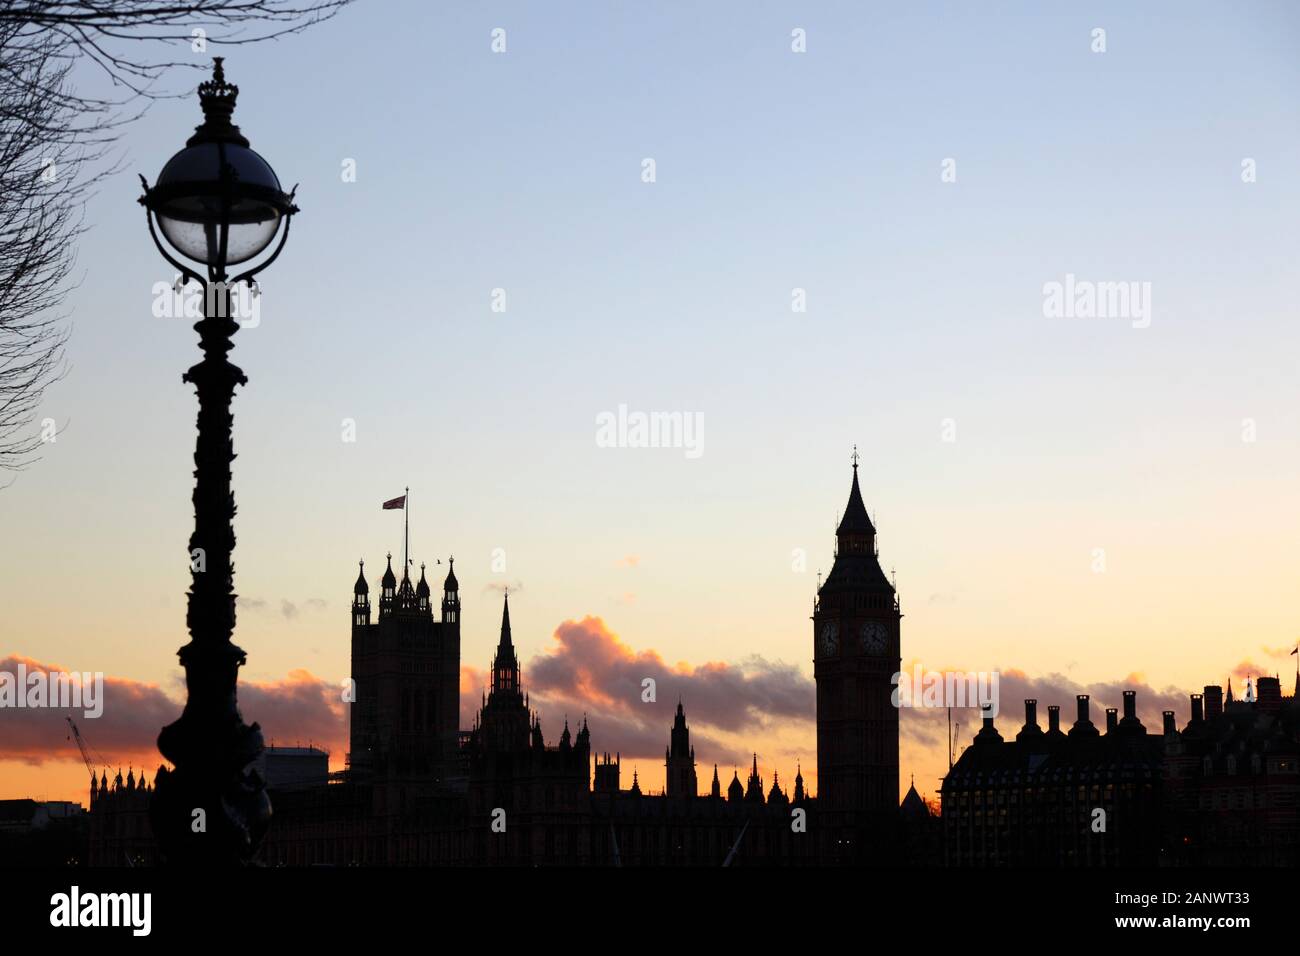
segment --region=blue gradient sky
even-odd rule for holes
[[[360,555],[377,576],[385,549],[401,553],[401,516],[378,505],[411,486],[413,558],[455,556],[465,598],[464,663],[484,668],[495,642],[500,585],[522,586],[511,613],[525,665],[563,620],[594,613],[634,648],[657,648],[668,661],[782,659],[811,672],[810,610],[817,568],[830,568],[834,521],[848,494],[850,445],[861,448],[863,489],[904,600],[903,655],[935,666],[1002,667],[1195,687],[1300,632],[1292,594],[1300,566],[1297,222],[1300,218],[1300,11],[1287,4],[940,5],[367,3],[285,43],[226,51],[228,76],[242,88],[236,119],[303,208],[284,256],[264,277],[261,326],[239,332],[233,357],[251,379],[236,399],[237,590],[267,607],[240,612],[250,678],[273,680],[300,666],[333,681],[348,673],[347,600]],[[49,392],[44,413],[69,426],[40,462],[0,496],[1,597],[10,610],[2,647],[72,667],[169,683],[183,632],[194,398],[179,376],[198,356],[188,323],[151,316],[152,284],[172,277],[145,232],[135,172],[152,178],[199,120],[196,102],[163,101],[129,131],[126,169],[90,205],[68,378]],[[1044,318],[1042,285],[1065,277],[1151,282],[1153,321]],[[704,454],[596,447],[595,417],[618,407],[703,414]],[[508,54],[490,52],[492,28],[507,29]],[[807,30],[808,53],[790,52],[792,28]],[[1258,161],[1258,183],[1241,183],[1242,158]],[[1092,28],[1107,29],[1107,53],[1090,52]],[[792,288],[807,289],[808,312],[791,313]],[[489,310],[494,287],[507,289],[508,312]],[[640,181],[642,158],[657,160],[657,183]],[[340,441],[342,419],[356,419],[358,442]],[[957,183],[940,182],[944,158],[957,160]],[[1241,442],[1242,419],[1257,420],[1258,441]],[[491,572],[492,549],[505,548],[507,573]],[[1107,549],[1107,573],[1090,570],[1095,547]],[[942,419],[956,420],[957,442],[940,441]],[[791,571],[794,548],[808,551],[807,572]],[[357,182],[340,181],[346,158],[357,161]]]

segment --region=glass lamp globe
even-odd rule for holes
[[[165,164],[154,187],[147,193],[145,203],[154,214],[167,241],[186,258],[218,268],[248,261],[266,249],[276,236],[282,219],[296,210],[270,165],[252,148],[231,120],[239,87],[226,83],[220,58],[216,58],[213,79],[199,85],[199,95],[206,119],[185,146]]]
[[[206,142],[180,150],[165,165],[153,190],[157,195],[154,211],[164,236],[170,244],[188,258],[212,266],[220,261],[222,237],[226,242],[225,261],[231,265],[247,261],[266,249],[277,233],[285,201],[277,176],[267,162],[255,151],[234,143]]]

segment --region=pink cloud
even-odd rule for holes
[[[547,653],[533,658],[524,668],[525,687],[530,689],[534,706],[544,707],[544,726],[553,740],[567,713],[571,726],[586,713],[596,750],[657,758],[665,749],[678,698],[683,702],[700,763],[748,763],[748,753],[720,740],[716,734],[769,736],[776,725],[799,725],[811,732],[815,698],[812,680],[792,665],[754,657],[738,665],[719,662],[667,664],[656,650],[636,650],[622,642],[598,616],[562,622],[554,631],[555,646]],[[655,680],[656,699],[652,704],[642,699],[644,679]]]
[[[112,765],[155,767],[163,761],[155,746],[160,728],[178,718],[183,708],[183,700],[174,698],[154,684],[105,675],[102,714],[97,718],[86,718],[82,709],[28,708],[0,710],[0,760],[19,760],[35,766],[46,762],[81,759],[65,718],[71,715],[91,748]],[[310,742],[341,756],[347,745],[346,711],[341,688],[323,681],[304,670],[294,670],[284,681],[264,682],[239,681],[239,707],[247,722],[259,722],[267,739],[282,744]],[[0,660],[0,670],[15,673],[20,662],[28,671],[61,672],[67,668],[15,655]]]

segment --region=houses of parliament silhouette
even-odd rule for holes
[[[833,567],[817,592],[812,613],[819,793],[808,793],[799,767],[788,793],[776,774],[766,783],[754,756],[747,780],[721,780],[716,763],[703,795],[685,708],[679,700],[668,732],[663,793],[643,793],[635,771],[626,790],[620,756],[595,750],[586,718],[548,746],[513,643],[507,594],[488,687],[470,729],[459,728],[461,603],[454,563],[450,562],[437,615],[424,564],[414,585],[406,567],[399,582],[389,562],[379,584],[377,618],[362,564],[350,602],[353,701],[347,769],[331,776],[322,751],[273,748],[266,768],[275,814],[258,858],[266,865],[1009,865],[1294,864],[1300,860],[1300,710],[1272,678],[1260,678],[1258,699],[1224,704],[1220,687],[1192,696],[1192,719],[1180,732],[1170,710],[1158,735],[1137,720],[1135,695],[1126,691],[1123,718],[1111,710],[1104,735],[1090,721],[1086,696],[1068,734],[1059,729],[1059,707],[1049,707],[1049,730],[1039,728],[1035,701],[1026,701],[1026,721],[1014,740],[1004,742],[991,717],[943,781],[941,818],[910,788],[899,805],[899,711],[890,700],[901,659],[901,613],[896,592],[879,563],[875,531],[861,495],[856,454],[848,502],[838,527]],[[157,859],[147,822],[148,786],[118,777],[113,786],[92,780],[89,860],[93,865]],[[1107,810],[1111,825],[1097,832],[1095,808]]]

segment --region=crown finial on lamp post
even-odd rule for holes
[[[213,77],[198,84],[198,94],[204,120],[187,143],[188,147],[204,142],[233,142],[245,147],[249,145],[248,141],[233,124],[232,119],[239,92],[239,86],[226,82],[222,57],[214,57]]]

